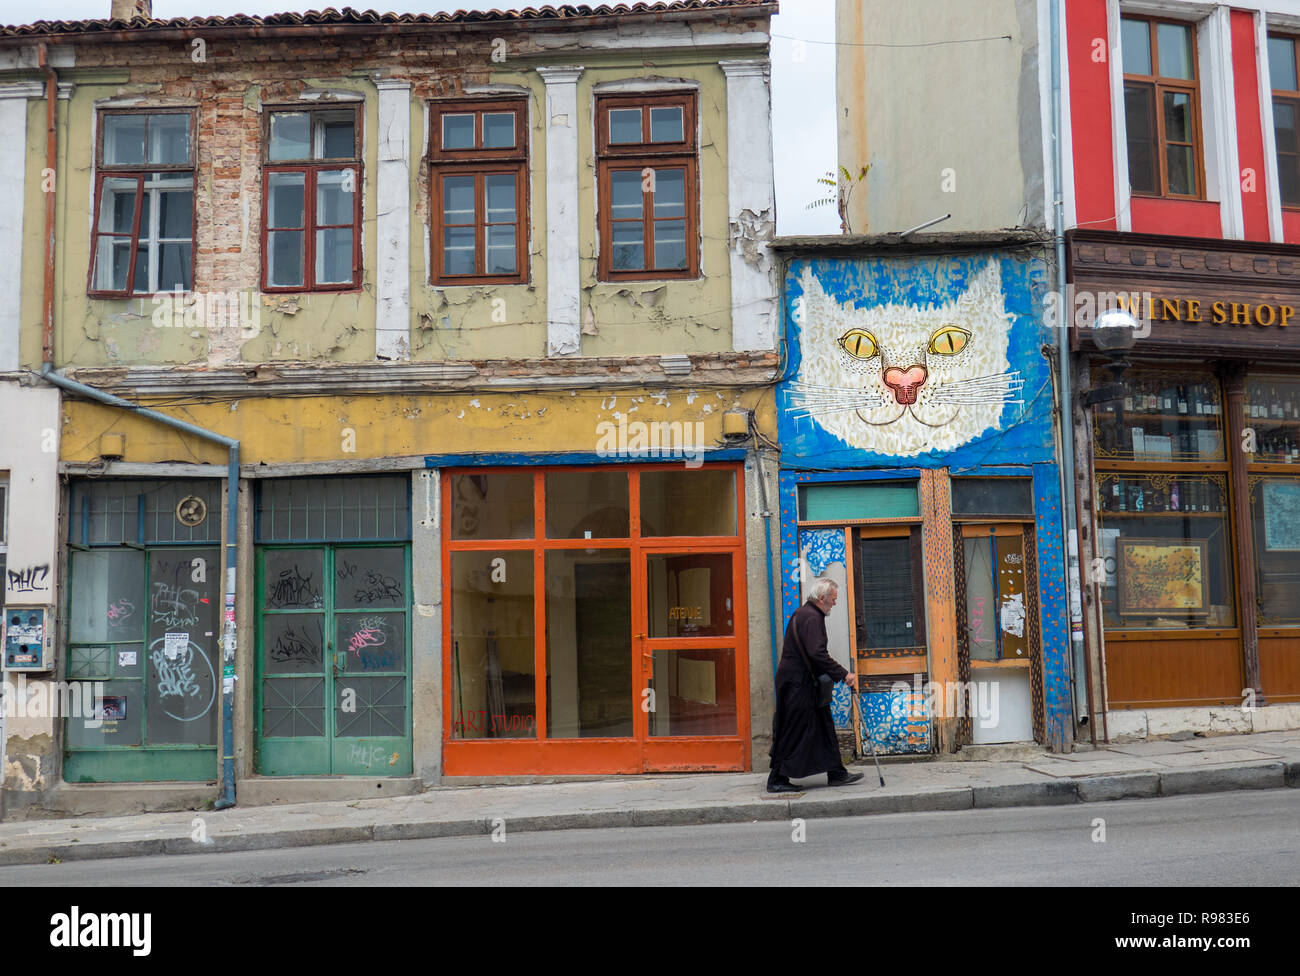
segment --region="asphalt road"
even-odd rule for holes
[[[797,823],[775,822],[685,827],[510,833],[496,843],[489,836],[328,846],[218,855],[161,856],[0,868],[0,884],[11,886],[234,886],[299,885],[342,886],[475,885],[965,885],[1170,886],[1300,885],[1300,790],[1289,789],[1061,806],[817,819]]]

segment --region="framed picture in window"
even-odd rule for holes
[[[1121,616],[1197,615],[1209,613],[1206,567],[1206,540],[1177,540],[1153,538],[1119,538],[1118,543],[1118,609]]]

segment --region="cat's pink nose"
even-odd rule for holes
[[[925,367],[921,365],[914,365],[905,370],[895,367],[888,368],[884,371],[883,378],[885,384],[893,391],[896,401],[901,405],[907,405],[915,403],[919,389],[927,379],[928,373]]]

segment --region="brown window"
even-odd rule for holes
[[[315,291],[355,289],[360,281],[360,201],[361,169],[358,146],[359,112],[355,107],[322,109],[291,109],[268,111],[264,135],[263,246],[262,290],[267,291]]]
[[[1272,93],[1275,140],[1281,202],[1286,206],[1300,207],[1300,99],[1300,86],[1297,79],[1296,37],[1268,35],[1268,54]]]
[[[1196,61],[1195,26],[1187,23],[1125,17],[1121,20],[1125,110],[1130,184],[1132,193],[1156,196],[1202,198],[1200,119]]]
[[[432,281],[436,284],[479,283],[519,283],[527,280],[527,107],[522,99],[436,103],[431,107],[430,144],[431,229]]]
[[[676,94],[655,97],[611,96],[598,99],[596,126],[598,155],[600,256],[599,271],[601,280],[697,278],[699,259],[697,156],[694,94]]]
[[[151,112],[105,111],[100,114],[98,130],[94,227],[88,293],[97,297],[122,297],[173,290],[187,291],[192,287],[194,222],[193,115],[188,111]]]

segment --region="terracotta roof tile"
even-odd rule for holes
[[[668,2],[636,2],[619,4],[542,6],[516,10],[459,10],[453,13],[417,14],[379,13],[373,10],[359,11],[353,8],[313,10],[302,13],[291,12],[261,16],[238,15],[163,19],[40,21],[24,25],[0,26],[0,38],[35,37],[119,32],[143,35],[153,32],[175,30],[261,28],[320,26],[437,25],[484,23],[507,21],[559,21],[593,17],[682,12],[714,9],[775,7],[773,0],[672,0]]]

